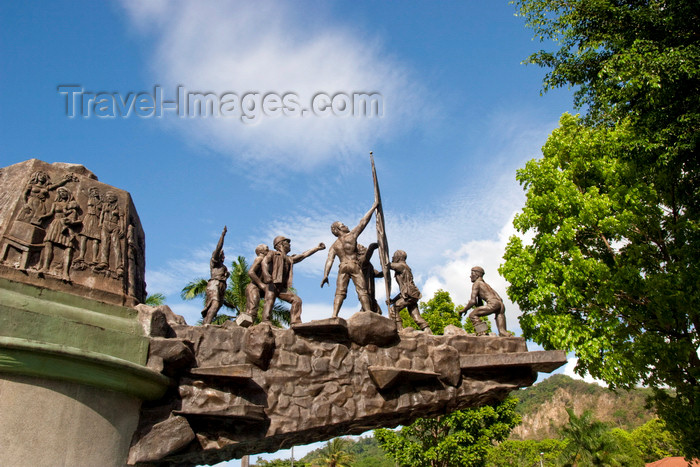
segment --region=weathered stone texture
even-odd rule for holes
[[[381,346],[390,344],[396,340],[396,327],[394,321],[375,313],[355,313],[347,322],[348,333],[352,341],[361,345],[374,344]]]
[[[353,342],[330,342],[325,331],[315,339],[313,335],[313,322],[300,335],[293,330],[261,325],[244,328],[237,326],[212,326],[194,327],[172,324],[172,330],[177,339],[190,343],[196,357],[191,368],[180,369],[177,391],[172,391],[161,400],[144,406],[139,433],[147,433],[151,426],[175,414],[186,417],[197,437],[185,447],[165,456],[161,461],[182,465],[211,464],[253,453],[270,451],[347,434],[359,434],[369,429],[407,424],[415,419],[502,400],[512,390],[532,384],[537,374],[527,364],[503,369],[493,368],[480,374],[462,372],[459,360],[470,353],[478,354],[519,355],[526,350],[524,339],[517,338],[479,337],[468,335],[435,336],[414,330],[394,331],[393,345],[386,345],[386,337],[362,338],[363,342],[384,342],[383,346],[374,343],[363,345]],[[164,359],[164,371],[168,371],[168,360]],[[377,384],[377,377],[387,384]]]
[[[139,218],[129,193],[99,182],[96,176],[82,165],[59,163],[50,164],[36,159],[33,159],[0,169],[0,276],[8,279],[83,296],[112,304],[132,306],[145,300],[145,239]]]
[[[128,459],[128,464],[133,464],[147,462],[156,461],[184,447],[194,439],[195,435],[188,423],[187,419],[181,416],[173,416],[153,426],[150,432],[141,438],[137,444],[133,445],[130,451]]]

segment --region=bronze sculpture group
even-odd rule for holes
[[[320,288],[329,283],[329,275],[336,256],[339,261],[333,305],[332,318],[337,318],[346,297],[350,280],[354,284],[362,312],[383,313],[376,299],[374,282],[375,278],[383,277],[390,282],[389,271],[394,271],[394,278],[399,286],[399,292],[394,298],[389,297],[390,285],[387,286],[387,305],[390,318],[395,321],[397,328],[401,328],[400,310],[405,309],[423,332],[430,333],[429,325],[420,314],[418,303],[422,295],[414,281],[411,269],[406,262],[407,254],[402,250],[396,250],[390,262],[387,261],[387,243],[383,228],[383,215],[374,165],[372,160],[375,188],[375,202],[352,230],[338,220],[331,225],[330,230],[336,239],[329,249]],[[251,281],[246,288],[246,303],[245,317],[236,321],[239,325],[248,326],[255,322],[260,299],[264,298],[262,321],[270,321],[275,300],[280,299],[291,304],[290,326],[301,324],[302,301],[292,288],[293,265],[327,247],[322,243],[300,254],[289,255],[291,248],[291,239],[281,235],[273,239],[274,250],[263,244],[255,248],[256,257],[248,272]],[[460,316],[475,307],[469,315],[477,336],[487,335],[488,325],[481,318],[494,313],[499,336],[509,337],[513,334],[506,330],[505,307],[501,298],[483,279],[484,269],[476,265],[471,271],[472,291],[470,302],[460,311]],[[210,324],[223,304],[228,271],[224,265],[223,242],[226,231],[226,226],[212,255],[211,264],[211,276],[206,291],[206,304],[202,312],[203,324]],[[378,241],[366,248],[358,242],[358,238],[376,212]],[[374,251],[379,249],[383,272],[376,270],[370,261]]]

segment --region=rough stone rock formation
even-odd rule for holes
[[[159,336],[151,347],[149,365],[172,377],[174,382],[166,396],[157,401],[144,403],[139,427],[134,436],[129,457],[129,464],[167,464],[186,465],[211,464],[253,453],[268,452],[346,434],[358,434],[374,428],[407,424],[419,417],[432,416],[502,400],[512,390],[533,384],[538,371],[551,371],[567,361],[564,352],[528,352],[523,338],[475,337],[457,328],[449,329],[449,335],[435,336],[409,329],[397,333],[389,319],[372,313],[359,313],[347,321],[337,318],[279,329],[266,324],[244,328],[229,322],[222,326],[188,327],[165,307],[153,308],[141,305],[139,309],[144,327]]]
[[[0,169],[0,276],[11,280],[83,296],[112,304],[131,306],[145,300],[145,237],[136,211],[129,193],[99,182],[96,176],[82,165],[61,163],[50,164],[36,159],[33,159]]]

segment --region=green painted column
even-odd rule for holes
[[[55,466],[124,465],[132,435],[137,425],[141,401],[159,398],[164,394],[169,382],[166,377],[145,367],[149,343],[139,322],[136,310],[0,278],[0,414],[0,465]]]

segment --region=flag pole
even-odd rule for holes
[[[382,272],[384,278],[385,288],[387,299],[389,317],[397,323],[397,327],[400,328],[400,319],[397,315],[393,306],[388,304],[391,299],[391,279],[389,265],[390,263],[388,242],[386,234],[384,214],[374,160],[373,156],[373,152],[370,152],[370,156],[374,186],[375,200],[377,202],[376,217],[377,240],[379,256]]]

